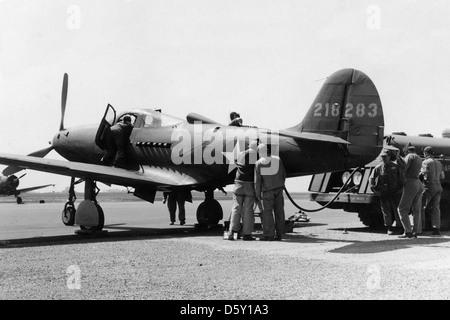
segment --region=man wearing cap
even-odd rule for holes
[[[263,210],[261,214],[261,219],[263,230],[263,236],[259,241],[281,241],[282,237],[285,233],[285,222],[284,199],[283,193],[286,176],[286,171],[280,158],[272,153],[271,147],[261,143],[258,147],[259,159],[255,165],[255,192],[257,200],[262,200],[262,204]]]
[[[404,181],[403,191],[398,208],[400,219],[405,233],[398,237],[405,238],[411,238],[415,237],[422,232],[421,208],[423,187],[421,182],[419,179],[419,175],[422,165],[422,159],[416,154],[415,147],[411,145],[408,148],[408,153],[402,162],[404,162],[403,167],[405,180]],[[413,217],[413,228],[411,227],[411,223],[409,217],[409,213],[412,211]]]
[[[243,121],[239,114],[240,113],[235,112],[231,112],[230,115],[230,121],[229,126],[242,126]]]
[[[440,202],[442,191],[440,180],[445,177],[441,162],[433,158],[434,153],[431,146],[427,146],[424,150],[424,155],[425,159],[423,160],[420,174],[422,178],[424,189],[422,196],[423,198],[422,221],[425,225],[425,216],[429,211],[433,235],[440,235]]]
[[[234,240],[233,233],[239,233],[241,218],[242,220],[242,233],[244,241],[255,240],[255,239],[252,235],[254,224],[254,210],[253,208],[255,200],[254,177],[255,164],[257,160],[257,141],[251,141],[247,150],[240,154],[236,162],[237,168],[234,184],[233,195],[233,202],[230,223],[228,240]]]
[[[387,228],[387,234],[390,235],[394,234],[392,226],[395,219],[396,222],[396,226],[401,228],[401,222],[397,210],[401,196],[403,183],[402,178],[402,174],[398,164],[392,161],[391,160],[390,152],[384,149],[380,155],[382,160],[382,162],[375,167],[370,178],[370,182],[372,191],[379,196],[381,210],[383,214],[384,222]]]

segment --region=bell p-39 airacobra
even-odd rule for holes
[[[0,173],[0,196],[9,196],[14,195],[16,199],[17,204],[23,204],[22,198],[19,194],[23,193],[43,188],[50,186],[53,186],[53,184],[49,184],[37,186],[26,188],[18,189],[20,181],[19,180],[26,174],[24,174],[19,177],[13,174],[9,175],[5,175]]]
[[[167,115],[157,110],[141,109],[129,110],[117,114],[113,107],[108,105],[100,124],[64,128],[64,115],[67,96],[68,76],[64,75],[62,95],[61,129],[54,137],[50,146],[29,156],[0,153],[0,163],[11,167],[9,171],[29,169],[63,175],[72,177],[68,200],[62,213],[65,225],[78,224],[82,230],[101,230],[104,226],[104,213],[96,199],[98,182],[125,186],[134,189],[134,195],[153,203],[157,191],[174,191],[181,188],[205,192],[205,201],[200,204],[197,210],[197,219],[200,224],[217,224],[223,217],[222,207],[214,198],[214,191],[234,182],[235,170],[235,160],[254,138],[273,146],[283,162],[288,178],[347,169],[362,166],[376,158],[383,146],[384,120],[380,98],[375,86],[369,77],[361,71],[353,69],[342,69],[328,77],[301,122],[290,128],[279,130],[243,126],[239,127],[224,125],[195,113],[188,114],[185,120]],[[129,146],[133,168],[121,168],[102,165],[101,160],[104,154],[104,135],[112,125],[122,120],[126,116],[130,116],[134,123]],[[73,185],[82,180],[85,184],[84,199],[75,210]],[[68,161],[42,158],[53,149]]]

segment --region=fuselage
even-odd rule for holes
[[[214,178],[224,184],[232,183],[234,178],[234,165],[239,153],[247,148],[250,141],[258,139],[261,143],[265,143],[273,146],[273,153],[280,156],[286,169],[288,177],[308,175],[318,172],[340,170],[345,167],[357,166],[372,160],[372,155],[366,156],[349,154],[347,146],[324,142],[302,140],[275,134],[267,134],[267,130],[254,127],[235,127],[214,123],[190,122],[169,116],[153,110],[131,110],[120,114],[117,119],[109,120],[110,126],[120,120],[126,115],[131,115],[135,123],[130,138],[130,148],[133,159],[139,166],[161,166],[171,168],[182,166],[192,169],[208,166],[209,170]],[[53,139],[53,147],[61,156],[70,161],[96,164],[100,164],[105,151],[96,144],[96,137],[100,125],[94,124],[69,128],[60,131]]]

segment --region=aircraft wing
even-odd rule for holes
[[[260,132],[264,134],[284,136],[285,137],[289,137],[295,139],[306,140],[310,140],[326,142],[342,144],[350,144],[349,142],[341,138],[329,135],[315,133],[307,132],[296,132],[288,130],[277,130],[275,131],[267,129],[260,129]]]
[[[32,187],[20,189],[17,189],[18,192],[23,193],[39,189],[51,186],[54,186],[54,184],[46,184],[48,185],[44,185]]]
[[[213,172],[206,167],[192,169],[181,166],[166,167],[156,166],[145,166],[140,171],[132,171],[119,168],[61,160],[47,159],[21,155],[8,154],[0,153],[0,163],[7,165],[19,167],[23,169],[30,169],[50,173],[86,179],[90,179],[108,184],[114,184],[127,186],[146,185],[150,185],[159,187],[176,186],[192,186],[213,181],[214,177],[217,173]]]

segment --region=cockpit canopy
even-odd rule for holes
[[[135,128],[154,128],[159,127],[172,126],[178,124],[184,120],[178,118],[161,113],[160,111],[147,109],[139,109],[137,110],[133,110],[120,113],[115,123],[122,121],[125,116],[130,116],[132,120],[132,123]]]

